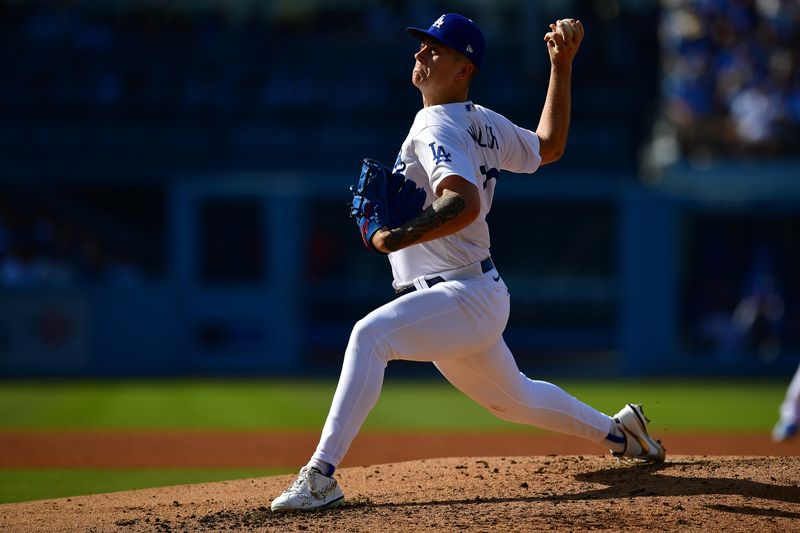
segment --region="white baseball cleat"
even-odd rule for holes
[[[614,452],[613,455],[622,461],[633,464],[651,464],[660,463],[665,460],[665,450],[660,441],[650,436],[647,430],[647,424],[648,420],[645,416],[641,404],[628,404],[614,416],[618,426],[624,433],[627,440],[625,452]],[[632,440],[639,446],[631,446]]]
[[[325,476],[315,469],[304,466],[291,486],[272,502],[271,507],[272,512],[310,511],[333,508],[338,506],[344,501],[344,495],[334,478]]]

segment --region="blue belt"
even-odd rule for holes
[[[491,258],[487,258],[480,263],[482,273],[487,273],[495,268]],[[446,281],[444,277],[438,276],[430,278],[426,278],[427,287],[431,287],[439,283]],[[396,291],[396,296],[401,296],[416,291],[417,289],[415,285],[412,285]]]

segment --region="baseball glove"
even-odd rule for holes
[[[422,188],[417,188],[414,182],[405,178],[402,174],[393,174],[389,168],[374,159],[364,159],[360,175],[356,182],[350,189],[353,194],[350,214],[355,220],[365,245],[368,249],[378,252],[373,245],[371,239],[375,232],[382,227],[395,228],[401,226],[419,214],[425,202],[426,194]]]

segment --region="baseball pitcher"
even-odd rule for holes
[[[486,221],[501,170],[533,174],[539,166],[557,161],[565,150],[570,117],[571,66],[584,36],[583,24],[575,19],[558,20],[544,36],[551,63],[550,81],[537,131],[521,128],[499,114],[468,100],[469,84],[479,72],[484,57],[485,39],[474,21],[451,12],[438,18],[428,29],[407,28],[419,44],[411,79],[422,95],[423,108],[418,112],[392,169],[367,159],[353,188],[352,216],[368,249],[389,256],[397,298],[363,317],[354,327],[344,357],[343,368],[318,447],[293,484],[271,503],[272,511],[312,510],[337,506],[345,497],[333,475],[379,395],[387,362],[398,359],[433,363],[449,382],[499,418],[585,438],[610,449],[614,455],[631,463],[661,463],[666,455],[661,443],[649,435],[641,405],[628,404],[612,418],[577,400],[553,384],[529,379],[521,373],[502,336],[509,314],[509,292],[490,255],[489,229]]]

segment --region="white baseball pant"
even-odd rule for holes
[[[392,360],[433,362],[449,382],[499,418],[573,435],[600,443],[612,431],[613,419],[576,399],[553,384],[531,380],[521,373],[502,336],[509,315],[510,299],[507,288],[495,269],[479,276],[465,280],[447,281],[402,296],[373,311],[355,325],[346,350],[341,375],[314,458],[338,467],[370,411],[378,400],[387,363]]]

